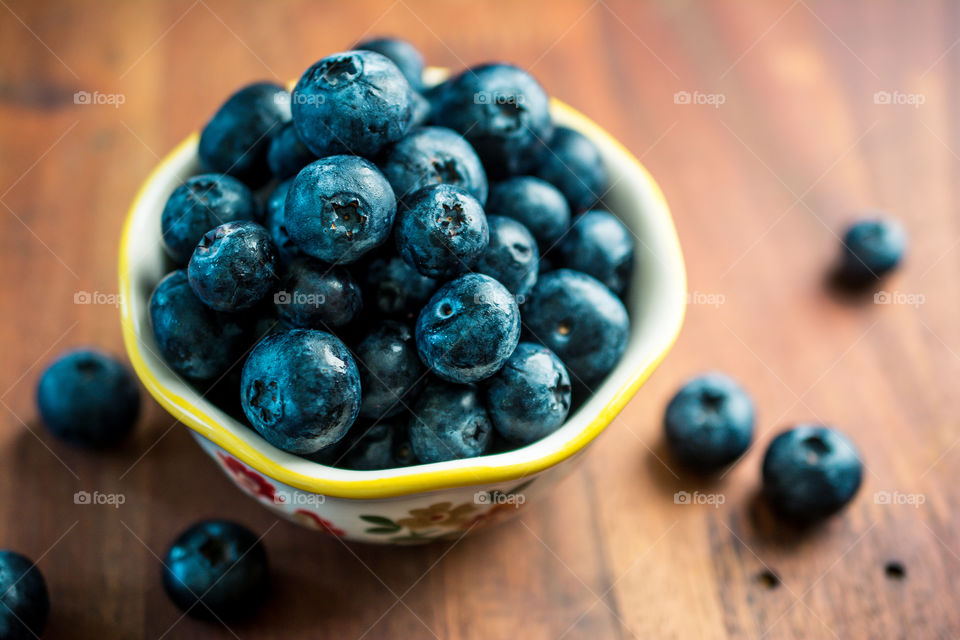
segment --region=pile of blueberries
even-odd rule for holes
[[[280,448],[329,464],[358,469],[378,469],[475,456],[536,441],[562,425],[574,402],[613,369],[625,348],[630,323],[620,297],[628,288],[634,248],[631,234],[614,215],[595,207],[609,180],[596,146],[578,132],[551,125],[546,94],[530,75],[506,64],[475,67],[433,88],[422,85],[423,59],[407,42],[386,38],[359,44],[355,50],[325,58],[306,71],[291,94],[275,84],[255,84],[240,90],[223,105],[203,131],[199,154],[207,173],[190,178],[171,195],[162,216],[163,243],[176,269],[159,283],[149,305],[157,345],[168,365]],[[263,599],[269,576],[266,549],[254,533],[237,523],[206,519],[181,532],[163,557],[163,584],[172,601],[191,616],[223,620],[250,615]],[[99,351],[84,349],[64,353],[43,372],[36,393],[41,418],[54,436],[93,449],[113,446],[131,431],[141,410],[138,384],[124,365]],[[850,440],[829,426],[797,425],[773,439],[763,460],[763,492],[776,513],[795,523],[809,524],[841,509],[856,493],[863,475],[860,457]],[[667,445],[677,460],[702,473],[727,467],[742,457],[752,441],[755,411],[749,395],[730,377],[714,372],[691,380],[669,401],[664,418]],[[0,550],[0,639],[38,638],[46,625],[51,604],[44,578],[33,562],[14,551]],[[845,234],[838,278],[855,289],[873,283],[899,265],[906,244],[902,228],[890,218],[874,217],[854,224]],[[263,207],[254,192],[269,194]]]
[[[596,145],[580,133],[552,124],[547,93],[528,72],[503,63],[473,67],[434,87],[424,86],[422,57],[411,45],[397,40],[376,40],[319,60],[303,73],[292,92],[268,82],[245,86],[229,98],[203,129],[198,146],[202,171],[175,189],[162,212],[162,241],[174,268],[156,287],[149,303],[157,349],[169,366],[280,449],[332,466],[369,470],[473,457],[527,445],[557,430],[571,411],[619,362],[629,338],[629,318],[623,302],[634,264],[634,239],[628,228],[599,202],[610,181]]]

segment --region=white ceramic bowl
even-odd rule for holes
[[[613,183],[604,201],[637,236],[634,272],[626,300],[632,332],[623,359],[592,396],[554,434],[521,449],[489,456],[380,471],[357,471],[327,467],[279,450],[211,403],[165,365],[155,346],[147,306],[154,287],[165,274],[166,259],[161,245],[160,220],[165,201],[177,185],[199,170],[196,133],[190,136],[161,161],[142,186],[130,210],[121,241],[119,266],[123,336],[129,357],[142,383],[160,404],[191,429],[201,447],[243,491],[277,514],[326,533],[366,542],[403,544],[455,537],[510,516],[558,481],[636,392],[669,351],[681,327],[685,306],[685,274],[680,248],[665,199],[650,175],[626,149],[590,120],[563,103],[553,99],[551,109],[555,123],[580,131],[599,146]]]

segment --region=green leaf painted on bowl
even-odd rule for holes
[[[390,534],[395,533],[401,529],[400,527],[372,527],[365,530],[366,533],[371,534]]]
[[[379,525],[385,527],[392,527],[396,530],[402,528],[392,520],[386,517],[374,515],[359,515],[360,519],[371,524]]]

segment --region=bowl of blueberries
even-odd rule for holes
[[[454,538],[509,517],[561,479],[666,356],[682,324],[686,293],[681,251],[666,202],[651,176],[626,149],[590,120],[548,94],[528,72],[508,64],[485,64],[454,74],[428,67],[410,43],[387,37],[317,60],[290,88],[268,82],[246,85],[227,99],[205,125],[164,158],[142,186],[128,214],[119,259],[122,323],[126,349],[143,386],[177,419],[241,490],[278,514],[324,533],[367,542],[403,544]]]

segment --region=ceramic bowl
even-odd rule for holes
[[[196,133],[187,138],[159,163],[142,186],[131,207],[122,237],[119,260],[122,328],[127,353],[143,385],[170,414],[190,428],[201,447],[242,491],[279,515],[327,534],[365,542],[402,544],[457,537],[512,516],[572,470],[581,455],[639,389],[669,351],[681,327],[686,301],[684,264],[666,200],[647,170],[624,148],[591,120],[556,99],[550,104],[555,123],[578,130],[597,144],[611,175],[612,186],[604,200],[638,238],[632,286],[625,299],[631,320],[631,336],[622,360],[591,397],[554,434],[520,449],[488,456],[381,471],[357,471],[327,467],[277,449],[216,406],[167,367],[157,352],[148,314],[149,297],[169,266],[161,246],[160,217],[166,200],[177,185],[199,170]]]

